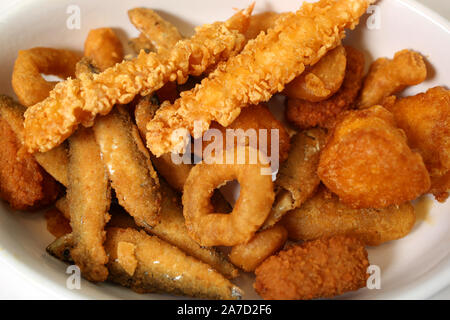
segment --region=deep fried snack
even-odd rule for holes
[[[278,146],[277,142],[273,142],[277,149],[280,164],[287,159],[290,147],[290,138],[288,133],[283,124],[279,120],[278,121],[265,105],[260,104],[244,108],[237,118],[226,128],[217,123],[211,123],[211,129],[215,129],[220,130],[223,141],[222,148],[226,149],[229,143],[241,145],[249,145],[260,150],[264,154],[271,158],[272,137],[275,133],[278,137]],[[233,130],[237,138],[237,142],[234,141],[234,136],[231,137],[232,141],[228,141],[227,130]],[[208,146],[214,142],[209,143],[203,143],[203,153]],[[262,141],[260,134],[265,134],[260,130],[266,130],[265,139]],[[246,134],[254,133],[254,141]]]
[[[80,268],[84,277],[94,282],[105,281],[108,275],[108,271],[105,265],[109,261],[103,246],[105,239],[104,227],[109,219],[109,210],[111,199],[111,192],[107,172],[101,158],[101,154],[91,128],[80,128],[69,140],[69,161],[68,168],[69,184],[67,190],[67,200],[69,209],[71,226],[73,230],[74,247],[71,251],[71,255],[75,262]]]
[[[133,51],[137,56],[143,49],[145,53],[148,53],[156,51],[156,50],[149,39],[143,34],[141,33],[138,37],[130,39],[128,42],[129,47],[133,50]]]
[[[128,11],[128,15],[131,22],[142,34],[150,40],[154,47],[158,49],[171,50],[182,37],[175,26],[168,21],[164,19],[153,10],[146,8],[135,8]]]
[[[274,27],[276,22],[279,17],[288,14],[286,13],[280,13],[269,11],[258,14],[252,15],[250,19],[250,23],[248,28],[245,34],[247,40],[251,40],[256,38],[261,32],[267,32],[267,30]]]
[[[339,90],[330,98],[324,101],[314,102],[289,98],[287,101],[287,106],[285,111],[286,117],[289,121],[298,127],[304,129],[319,126],[328,128],[333,126],[336,118],[341,112],[351,107],[355,100],[362,83],[364,68],[364,56],[362,52],[351,47],[346,46],[347,58],[347,65],[346,72],[343,83]]]
[[[330,97],[339,90],[344,80],[346,69],[347,61],[345,48],[341,45],[327,53],[327,54],[308,70],[303,73],[288,84],[286,86],[284,93],[291,98],[306,100],[312,102],[316,102],[324,100]]]
[[[327,135],[324,130],[317,128],[301,131],[292,138],[291,150],[287,161],[281,167],[275,182],[275,189],[276,197],[270,213],[262,228],[265,229],[275,225],[287,212],[300,207],[307,199],[311,197],[318,187],[320,180],[316,172],[319,161],[320,153],[325,144]]]
[[[319,191],[310,199],[305,202],[302,206],[290,212],[283,218],[282,222],[289,234],[289,239],[296,241],[303,240],[312,240],[340,235],[352,236],[361,240],[365,245],[376,246],[388,241],[399,239],[407,235],[415,225],[416,217],[413,206],[408,202],[399,205],[395,205],[382,209],[354,209],[339,201],[338,197],[330,192],[322,186]]]
[[[367,109],[347,112],[336,126],[334,131],[326,146],[321,153],[318,170],[318,174],[322,182],[346,204],[354,208],[382,208],[412,200],[427,192],[430,187],[430,179],[422,158],[417,152],[413,152],[408,146],[406,137],[403,131],[397,128],[392,114],[381,106],[375,106]]]
[[[368,275],[366,271],[369,264],[367,251],[362,243],[355,238],[338,236],[328,239],[320,239],[293,246],[287,250],[281,251],[278,255],[267,258],[256,270],[256,279],[254,285],[256,292],[265,299],[284,300],[326,298],[342,294],[349,291],[354,291],[366,286]]]
[[[336,47],[344,36],[344,29],[355,27],[360,17],[366,10],[371,0],[358,0],[344,1],[322,0],[315,3],[304,3],[299,11],[282,16],[275,26],[248,43],[240,54],[227,60],[191,91],[183,92],[180,98],[173,104],[166,104],[161,107],[152,121],[148,123],[147,145],[156,157],[171,151],[182,153],[185,149],[187,137],[191,134],[195,139],[200,138],[214,120],[225,127],[231,124],[239,115],[242,108],[269,100],[275,93],[283,90],[285,85],[303,72],[306,66],[314,64],[330,50]]]
[[[406,49],[396,53],[393,59],[380,58],[373,62],[365,79],[360,95],[358,103],[359,108],[367,108],[379,103],[386,97],[398,92],[411,85],[416,85],[422,82],[426,79],[427,73],[426,66],[423,58],[419,53]]]
[[[444,202],[447,197],[450,189],[450,91],[441,87],[437,87],[427,90],[427,92],[397,100],[393,105],[387,107],[394,115],[397,125],[404,130],[407,136],[410,147],[418,151],[422,157],[430,175],[431,181],[431,187],[430,191],[438,201]]]
[[[0,198],[5,199],[14,210],[35,210],[47,205],[55,201],[60,191],[57,184],[39,165],[35,160],[32,155],[24,154],[19,154],[21,144],[19,139],[7,121],[0,117]]]
[[[55,209],[49,209],[45,214],[47,229],[51,234],[57,238],[59,238],[67,234],[72,232],[72,230],[70,224],[70,220],[67,219],[59,210]]]
[[[129,228],[125,229],[119,228],[107,228],[105,247],[110,258],[108,263],[109,275],[108,280],[130,288],[139,293],[161,292],[210,299],[241,299],[243,291],[209,266],[187,255],[177,248],[154,236],[150,236],[143,231],[139,231]],[[71,258],[69,249],[72,244],[72,240],[70,234],[56,240],[47,247],[47,251],[52,255],[64,261],[70,262]]]
[[[42,153],[38,152],[34,154],[34,158],[45,171],[56,180],[65,186],[68,186],[67,168],[68,158],[66,146],[67,145],[63,144],[47,152]],[[0,95],[0,117],[7,121],[10,127],[14,132],[21,145],[23,142],[23,126],[24,120],[23,115],[26,109],[26,108],[9,97],[4,95]]]
[[[137,58],[129,61],[125,61],[110,68],[99,74],[81,79],[71,79],[58,83],[48,98],[28,109],[25,115],[25,143],[29,152],[50,150],[61,143],[75,131],[79,124],[91,127],[97,114],[104,115],[110,112],[114,104],[125,104],[130,102],[139,94],[145,96],[161,88],[165,83],[172,81],[185,82],[189,75],[200,75],[209,67],[234,55],[242,49],[245,41],[242,32],[246,29],[251,11],[249,10],[240,11],[227,21],[205,25],[196,29],[196,34],[191,38],[179,41],[173,49],[163,54],[141,52]]]
[[[254,271],[258,265],[259,265],[267,258],[275,253],[283,246],[287,239],[287,231],[282,225],[277,225],[266,230],[256,233],[254,237],[247,243],[234,246],[231,251],[229,256],[232,263],[245,271],[250,272]]]
[[[84,45],[84,56],[90,58],[95,62],[95,66],[99,68],[102,71],[122,61],[124,57],[124,52],[123,47],[119,39],[115,33],[111,28],[100,28],[91,30],[90,31]]]
[[[263,155],[258,150],[254,150],[250,147],[236,146],[238,147],[219,152],[215,155],[215,159],[205,159],[192,169],[185,184],[182,200],[183,204],[183,213],[189,233],[198,243],[204,246],[216,246],[220,245],[231,246],[248,242],[266,219],[270,211],[274,198],[273,183],[270,175],[263,175],[262,170],[270,170],[269,164],[262,164],[259,160]],[[231,213],[213,213],[214,209],[211,204],[210,199],[216,187],[235,179],[240,183],[240,195]],[[251,160],[250,154],[253,150],[260,158]]]
[[[39,47],[26,50],[19,50],[17,58],[15,62],[12,77],[12,86],[20,102],[25,106],[29,107],[47,98],[50,92],[56,84],[55,82],[49,82],[43,78],[41,74],[54,75],[58,76],[64,79],[74,76],[75,66],[78,61],[82,56],[77,53],[67,50]]]
[[[181,192],[191,169],[193,168],[192,164],[183,164],[185,163],[175,164],[172,160],[171,154],[169,153],[158,158],[153,156],[152,157],[152,162],[156,169],[173,188]],[[143,98],[136,104],[135,111],[135,121],[144,142],[146,138],[146,125],[153,117],[156,111],[159,107],[159,104],[152,97],[148,96]]]
[[[103,161],[107,167],[112,186],[115,191],[120,204],[135,218],[137,225],[148,228],[155,226],[159,221],[160,217],[159,213],[160,209],[161,197],[158,177],[152,166],[148,152],[142,142],[137,128],[132,122],[131,118],[127,110],[122,106],[117,106],[111,113],[105,116],[98,118],[94,127],[95,136],[103,156]]]

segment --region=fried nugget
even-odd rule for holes
[[[216,121],[225,128],[239,116],[241,109],[250,105],[268,101],[274,94],[283,90],[285,85],[301,74],[305,70],[305,66],[314,64],[330,50],[336,47],[344,36],[346,28],[354,28],[372,0],[350,0],[344,1],[322,0],[315,3],[304,2],[300,10],[295,13],[288,13],[277,20],[275,26],[248,43],[241,53],[227,60],[191,91],[184,92],[174,104],[163,105],[157,112],[156,116],[148,123],[147,145],[156,157],[171,151],[182,153],[186,146],[186,138],[190,134],[197,139],[207,131],[212,121]]]
[[[399,205],[395,205],[382,209],[355,209],[350,207],[339,201],[339,198],[324,187],[321,187],[319,191],[310,199],[305,202],[302,206],[290,212],[283,218],[282,223],[289,233],[289,239],[296,241],[303,240],[312,240],[340,235],[351,236],[358,238],[367,245],[376,246],[388,241],[399,239],[407,235],[412,229],[416,220],[414,208],[409,201]]]
[[[192,257],[186,255],[180,250],[154,236],[149,236],[143,231],[138,231],[130,228],[126,229],[118,228],[107,228],[105,247],[110,257],[108,265],[109,273],[109,281],[128,287],[139,293],[160,292],[210,299],[241,299],[243,292],[219,273],[212,269],[208,265],[201,262]],[[64,261],[71,262],[70,249],[72,242],[71,235],[67,235],[56,240],[47,247],[47,251],[52,255]]]
[[[427,73],[426,66],[423,58],[419,53],[406,49],[396,53],[393,59],[380,58],[373,62],[365,79],[358,101],[359,108],[366,108],[378,104],[386,97],[402,90],[411,85],[416,85],[422,82],[426,79]]]
[[[428,90],[426,93],[421,93],[417,95],[400,99],[386,108],[393,113],[397,124],[406,133],[410,147],[419,152],[422,157],[430,175],[431,181],[431,187],[430,192],[433,193],[437,200],[444,202],[448,195],[450,188],[450,91],[442,87],[436,87]]]
[[[110,28],[99,28],[90,30],[84,45],[84,56],[93,60],[96,66],[102,71],[122,61],[124,57],[124,52],[122,44],[114,31]]]
[[[321,154],[317,172],[322,182],[346,204],[354,208],[382,208],[412,200],[427,192],[430,187],[430,178],[420,154],[411,150],[408,146],[406,137],[403,131],[397,128],[392,114],[381,106],[375,106],[367,109],[347,112],[336,126],[332,135]]]
[[[74,242],[74,246],[71,251],[71,255],[75,262],[80,268],[84,277],[95,282],[106,280],[108,273],[106,266],[108,259],[103,244],[105,237],[104,227],[109,219],[108,213],[111,200],[111,193],[108,175],[102,160],[100,151],[91,128],[80,128],[69,140],[69,163],[68,167],[69,177],[69,184],[67,190],[67,201]]]
[[[287,120],[296,126],[302,129],[318,126],[329,128],[333,126],[335,120],[339,114],[345,110],[350,108],[355,101],[362,83],[364,67],[364,57],[363,53],[356,49],[346,46],[347,58],[347,67],[344,79],[342,85],[338,91],[327,100],[316,102],[291,98],[287,99],[287,103],[285,113]]]
[[[255,270],[256,278],[254,286],[257,293],[267,300],[288,300],[326,298],[335,296],[365,287],[368,276],[366,271],[369,264],[367,252],[362,242],[354,238],[338,236],[328,239],[320,239],[293,246],[266,260]]]
[[[289,211],[299,207],[314,193],[321,180],[316,173],[319,161],[320,153],[325,144],[327,135],[324,130],[317,128],[301,131],[292,138],[291,150],[287,161],[281,167],[275,182],[275,187],[276,197],[270,214],[262,228],[265,229],[274,225]]]
[[[52,178],[41,168],[32,155],[23,154],[19,154],[22,145],[16,135],[7,121],[0,117],[0,198],[4,199],[15,210],[35,210],[47,205],[55,201],[60,191],[60,189],[55,180]]]

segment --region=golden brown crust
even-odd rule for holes
[[[84,45],[84,56],[87,57],[93,61],[95,66],[99,68],[101,72],[122,61],[124,57],[124,52],[123,47],[119,39],[115,33],[111,28],[99,28],[90,30]]]
[[[382,208],[412,200],[427,192],[430,187],[430,179],[422,158],[417,152],[413,152],[408,146],[404,132],[396,127],[393,115],[381,106],[375,106],[367,109],[347,112],[336,126],[332,135],[321,154],[318,170],[318,174],[322,182],[345,203],[354,208]]]
[[[264,261],[256,270],[256,279],[254,285],[255,291],[265,299],[287,300],[324,298],[331,297],[359,289],[366,286],[368,275],[366,271],[369,265],[368,256],[363,244],[355,238],[341,237],[335,237],[328,239],[321,239],[304,243],[300,245],[293,246],[287,250],[281,251],[277,256],[273,256]]]

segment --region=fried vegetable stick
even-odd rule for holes
[[[148,123],[147,145],[156,157],[171,151],[182,153],[185,147],[186,139],[190,134],[197,139],[208,129],[213,120],[226,127],[240,115],[241,108],[269,100],[275,93],[283,90],[285,85],[301,74],[305,70],[305,66],[314,64],[330,50],[339,45],[346,28],[354,28],[372,0],[354,0],[346,1],[322,0],[316,3],[304,3],[299,11],[280,17],[281,21],[277,21],[274,28],[268,30],[266,34],[261,33],[255,40],[249,42],[241,53],[222,64],[212,73],[191,91],[184,92],[174,104],[167,104],[161,107],[152,121]]]
[[[277,223],[287,212],[299,207],[309,198],[311,197],[318,187],[320,180],[316,172],[319,162],[320,152],[324,146],[326,141],[326,132],[318,127],[300,132],[291,139],[291,150],[289,154],[288,159],[281,167],[277,178],[275,182],[275,187],[276,197],[270,214],[262,228],[265,229],[271,227]]]
[[[115,191],[120,204],[135,218],[137,225],[146,228],[154,227],[160,220],[160,210],[161,196],[159,188],[159,181],[157,175],[152,166],[148,152],[142,142],[137,128],[132,122],[131,118],[127,110],[122,106],[117,106],[110,114],[98,118],[93,129],[102,154],[103,161],[108,171],[112,186]]]
[[[124,57],[124,52],[123,47],[119,39],[115,33],[111,28],[97,28],[90,31],[85,41],[84,48],[84,56],[90,58],[98,68],[102,71],[122,61]]]
[[[161,49],[166,50],[171,50],[182,37],[176,27],[152,10],[147,8],[135,8],[128,11],[128,15],[131,22],[145,37],[149,39],[154,46],[159,50]]]
[[[347,237],[338,236],[328,239],[320,239],[293,246],[286,250],[280,252],[277,256],[273,256],[264,261],[256,270],[256,279],[254,285],[255,291],[265,299],[284,300],[326,298],[338,295],[365,287],[368,278],[367,269],[369,265],[368,254],[362,243],[358,239]]]
[[[400,99],[389,106],[386,106],[394,115],[397,125],[406,133],[410,147],[418,151],[421,155],[423,159],[431,178],[431,187],[430,191],[438,201],[443,202],[447,199],[450,189],[450,90],[440,87],[436,87],[430,89],[424,93]]]
[[[130,288],[139,293],[161,292],[210,299],[241,299],[243,292],[239,288],[209,266],[185,254],[177,248],[153,236],[148,235],[143,231],[139,231],[129,228],[125,229],[119,228],[107,228],[105,247],[110,258],[108,263],[109,275],[108,280]],[[70,249],[72,242],[70,234],[56,240],[48,246],[47,251],[52,255],[64,261],[71,262]]]
[[[136,59],[120,63],[91,78],[77,79],[71,79],[58,83],[51,92],[49,97],[28,109],[25,115],[25,144],[29,152],[41,151],[47,151],[60,144],[74,132],[79,124],[86,126],[92,126],[96,115],[109,113],[115,104],[126,104],[133,100],[136,94],[147,95],[161,88],[165,83],[172,81],[185,82],[189,75],[200,75],[209,67],[234,55],[242,49],[245,40],[242,34],[248,26],[248,22],[252,9],[252,5],[249,9],[238,12],[226,22],[219,22],[198,27],[194,36],[188,39],[179,41],[173,49],[163,54],[141,52]]]
[[[69,162],[68,166],[69,184],[67,191],[67,197],[74,240],[74,247],[71,251],[71,255],[75,262],[80,268],[84,276],[91,281],[97,282],[106,280],[108,273],[106,266],[108,258],[103,247],[105,236],[104,227],[109,219],[108,213],[111,199],[111,194],[107,172],[102,161],[100,151],[91,128],[80,128],[69,140]]]
[[[376,246],[388,241],[399,239],[405,236],[410,232],[414,225],[416,220],[414,209],[410,202],[381,209],[354,209],[339,201],[338,197],[330,192],[325,187],[321,187],[317,193],[300,207],[290,212],[283,218],[282,223],[288,231],[289,238],[296,241],[301,240],[312,240],[331,237],[337,235],[342,235],[353,236],[358,238],[367,245]]]
[[[422,82],[426,79],[427,73],[426,66],[423,58],[419,53],[404,49],[396,53],[393,59],[380,58],[373,62],[364,82],[360,95],[358,103],[359,108],[365,108],[370,107],[379,103],[386,97],[402,90],[411,85],[416,85]]]
[[[26,50],[19,50],[17,58],[15,62],[12,77],[12,86],[20,102],[25,106],[29,107],[43,100],[48,97],[49,93],[55,86],[57,82],[50,82],[44,79],[41,74],[55,75],[65,79],[69,77],[74,76],[75,66],[78,61],[81,57],[80,54],[67,50],[39,47]]]

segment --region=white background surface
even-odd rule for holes
[[[0,265],[0,299],[57,299],[58,297],[49,292],[44,292],[40,290],[33,284],[28,282],[16,271],[5,265]],[[418,1],[428,6],[440,14],[450,20],[450,1],[446,0],[420,0]],[[444,290],[443,290],[433,297],[435,299],[450,299],[450,287]],[[11,1],[0,0],[0,12],[6,8],[11,6]],[[0,22],[0,28],[1,26],[1,20]]]

